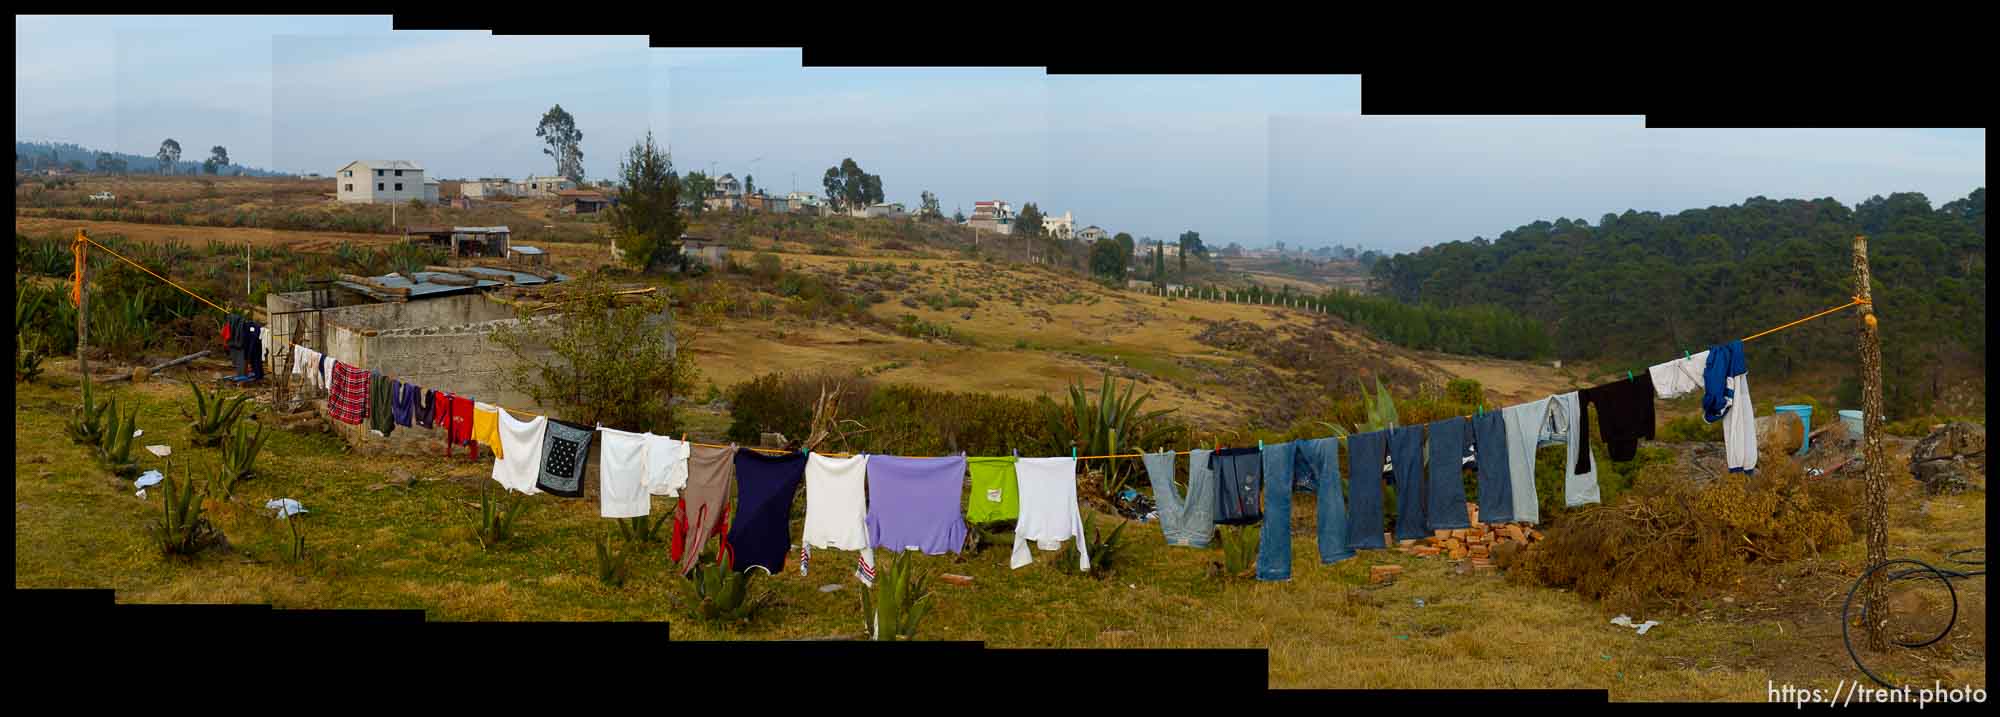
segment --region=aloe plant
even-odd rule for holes
[[[287,558],[294,561],[304,560],[307,554],[305,539],[299,527],[298,516],[292,515],[283,515],[280,519],[286,522],[291,534],[291,540],[287,549]]]
[[[513,493],[498,501],[492,495],[490,482],[482,485],[481,508],[474,526],[475,538],[483,548],[490,550],[512,538],[515,522],[526,509],[528,504],[524,502],[525,494]]]
[[[1090,561],[1089,574],[1095,577],[1103,577],[1114,564],[1122,549],[1121,534],[1130,521],[1123,520],[1107,534],[1098,525],[1098,515],[1092,511],[1085,519],[1085,535],[1066,543],[1055,564],[1058,569],[1066,573],[1075,574],[1080,561],[1077,552],[1076,540],[1086,540]]]
[[[42,349],[40,338],[17,332],[17,350],[16,379],[17,383],[30,382],[37,378],[43,371],[43,364],[46,356]]]
[[[82,384],[83,406],[73,410],[72,416],[67,422],[66,431],[73,442],[83,445],[95,447],[101,444],[104,433],[104,418],[108,405],[96,402],[92,383],[86,375]]]
[[[190,557],[207,548],[223,542],[223,535],[206,517],[200,500],[196,493],[193,479],[179,479],[167,478],[161,482],[162,504],[162,516],[152,523],[152,534],[165,557]]]
[[[767,591],[753,595],[749,585],[756,571],[735,571],[728,566],[725,558],[719,556],[714,560],[700,563],[679,581],[687,609],[694,617],[712,623],[748,624],[757,612],[772,601],[773,593]]]
[[[1068,391],[1068,402],[1058,404],[1048,417],[1049,433],[1054,443],[1051,447],[1056,453],[1073,450],[1086,455],[1108,455],[1117,453],[1118,446],[1139,446],[1156,445],[1168,438],[1173,429],[1163,420],[1172,413],[1171,409],[1142,410],[1152,394],[1135,395],[1137,381],[1127,382],[1121,391],[1109,372],[1104,372],[1100,389],[1092,396],[1078,383],[1073,382]],[[1137,473],[1138,466],[1130,460],[1106,459],[1097,488],[1101,497],[1108,499],[1126,487]]]
[[[229,435],[242,415],[250,396],[246,393],[226,398],[218,394],[208,394],[203,391],[198,382],[190,382],[196,402],[196,413],[190,416],[191,444],[198,446],[217,446]]]
[[[647,516],[641,516],[619,519],[617,523],[619,534],[625,541],[640,543],[662,543],[661,528],[668,523],[671,514],[661,514],[657,519]]]
[[[1223,577],[1242,577],[1248,575],[1253,569],[1257,550],[1260,530],[1258,526],[1226,526],[1218,526],[1224,558],[1221,569]]]
[[[136,462],[132,460],[131,453],[136,427],[136,407],[125,414],[121,422],[118,401],[114,396],[107,408],[102,441],[98,451],[99,456],[107,469],[117,477],[129,479],[135,478],[139,472]]]
[[[240,425],[222,442],[221,451],[223,462],[223,472],[229,474],[231,482],[250,479],[255,476],[254,465],[264,439],[262,424],[256,424],[256,431],[254,435]]]
[[[611,534],[607,531],[598,535],[595,540],[595,552],[597,560],[599,580],[605,584],[614,587],[622,587],[628,578],[630,570],[628,549],[612,547]]]
[[[872,639],[879,641],[915,640],[916,633],[933,602],[933,594],[928,588],[929,572],[918,573],[914,566],[914,556],[917,551],[903,551],[897,555],[885,571],[878,575],[873,588],[860,591],[864,621]]]

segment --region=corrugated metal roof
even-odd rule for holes
[[[480,279],[473,285],[466,285],[435,283],[429,280],[435,277],[448,275],[437,272],[416,272],[413,276],[418,280],[414,284],[395,273],[370,278],[387,288],[409,288],[408,299],[432,298],[500,286],[503,282]],[[381,296],[373,287],[345,281],[337,281],[341,286],[373,296]]]
[[[459,226],[452,229],[453,233],[511,233],[510,229],[506,226],[477,227],[467,226]]]
[[[535,274],[494,267],[464,267],[456,270],[461,273],[478,276],[488,276],[518,285],[531,286],[550,282]],[[558,274],[553,279],[557,282],[566,281],[568,277]],[[486,280],[481,280],[483,285]]]
[[[370,169],[405,170],[422,170],[421,166],[413,162],[402,160],[356,160],[340,168],[345,169],[349,166],[360,165]]]
[[[514,245],[509,248],[514,253],[530,255],[541,255],[546,253],[538,247],[523,245]]]

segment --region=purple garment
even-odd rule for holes
[[[868,524],[872,544],[898,553],[913,546],[926,554],[958,553],[963,549],[966,533],[960,502],[966,480],[967,459],[960,455],[940,458],[920,458],[870,456],[867,464]]]

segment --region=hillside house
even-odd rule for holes
[[[1076,233],[1077,239],[1086,242],[1094,242],[1103,239],[1108,238],[1109,234],[1103,229],[1094,225],[1091,225]]]
[[[807,192],[792,192],[785,195],[792,212],[806,214],[822,214],[824,205],[823,200],[817,195]]]
[[[593,214],[609,208],[611,204],[610,199],[600,192],[583,190],[560,190],[555,193],[558,199],[558,212],[565,214]]]
[[[459,192],[462,196],[478,199],[488,199],[499,196],[513,194],[513,182],[506,178],[487,178],[461,182]]]
[[[783,197],[774,197],[761,194],[755,194],[745,195],[744,200],[745,205],[752,211],[775,213],[790,213],[790,200]]]
[[[520,182],[515,184],[512,190],[515,195],[529,197],[554,197],[558,191],[578,189],[576,183],[564,177],[556,176],[531,176]]]
[[[721,196],[740,197],[743,193],[741,183],[731,174],[726,174],[714,181],[711,196]]]
[[[711,211],[733,211],[745,207],[741,196],[727,195],[713,195],[703,199],[704,208]]]
[[[428,178],[423,181],[424,203],[435,205],[440,203],[440,198],[442,194],[442,181],[432,178]]]
[[[1067,240],[1075,238],[1073,215],[1067,211],[1061,217],[1049,216],[1043,216],[1043,230],[1045,235],[1060,239]]]
[[[341,167],[336,173],[336,197],[338,201],[348,203],[403,203],[414,199],[435,202],[435,196],[428,187],[423,169],[415,163],[403,160],[357,160]]]
[[[863,210],[863,216],[870,218],[903,218],[907,215],[903,205],[899,203],[876,203]]]
[[[1014,214],[1010,205],[1003,201],[993,200],[991,201],[977,201],[973,212],[967,219],[964,225],[978,230],[1005,234],[1011,232]]]

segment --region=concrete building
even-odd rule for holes
[[[1107,238],[1111,235],[1103,229],[1094,225],[1091,225],[1076,233],[1076,238],[1082,241],[1089,242],[1094,242],[1098,240]]]
[[[698,260],[712,267],[721,267],[727,263],[729,255],[728,247],[718,242],[690,237],[684,234],[681,238],[681,254],[692,260]]]
[[[728,173],[715,180],[713,184],[712,196],[741,196],[743,192],[741,182]]]
[[[514,183],[506,178],[481,178],[477,180],[468,180],[460,184],[460,194],[465,197],[477,199],[489,199],[494,197],[512,194]]]
[[[993,200],[989,201],[977,201],[973,212],[967,219],[964,225],[981,231],[1005,234],[1011,232],[1014,215],[1013,210],[1009,204],[1003,201]]]
[[[404,234],[407,240],[428,242],[447,250],[451,258],[504,258],[509,256],[511,232],[507,226],[486,227],[411,225],[405,227]]]
[[[289,361],[289,344],[296,343],[318,350],[335,360],[423,387],[472,397],[479,401],[532,410],[540,407],[512,384],[509,368],[519,359],[492,339],[492,332],[500,326],[520,323],[512,307],[488,295],[493,290],[512,285],[533,286],[567,279],[507,270],[466,268],[447,272],[415,272],[413,281],[394,274],[366,279],[366,284],[338,280],[330,291],[273,293],[266,297],[270,333],[280,361]],[[387,437],[374,434],[365,427],[330,421],[330,426],[361,454],[435,454],[441,450],[440,432],[410,428],[397,430]],[[324,396],[318,397],[318,409],[324,412]]]
[[[1043,230],[1046,235],[1060,239],[1068,240],[1075,238],[1074,221],[1072,214],[1068,210],[1061,217],[1047,216],[1043,217]]]
[[[554,197],[558,191],[578,189],[576,183],[564,177],[556,176],[531,176],[515,184],[512,191],[518,196],[535,197]]]
[[[870,218],[902,218],[906,216],[905,208],[899,203],[876,203],[863,210],[863,216]]]
[[[558,199],[558,212],[565,214],[592,214],[609,208],[611,204],[609,198],[599,192],[582,190],[559,190],[555,194]]]
[[[442,188],[442,184],[439,180],[432,178],[428,178],[423,181],[424,199],[425,203],[434,205],[440,203],[440,199]]]
[[[1151,242],[1135,242],[1133,250],[1134,257],[1147,258],[1153,256],[1156,245],[1161,247],[1165,256],[1169,258],[1177,258],[1180,254],[1180,247],[1178,242],[1167,242],[1163,244],[1157,241]]]
[[[336,173],[336,199],[348,203],[394,203],[407,202],[414,199],[435,202],[435,196],[428,191],[423,169],[415,163],[403,160],[357,160],[341,167]]]
[[[792,212],[796,213],[817,214],[822,213],[823,201],[820,196],[807,192],[791,192],[786,195],[786,199]]]

